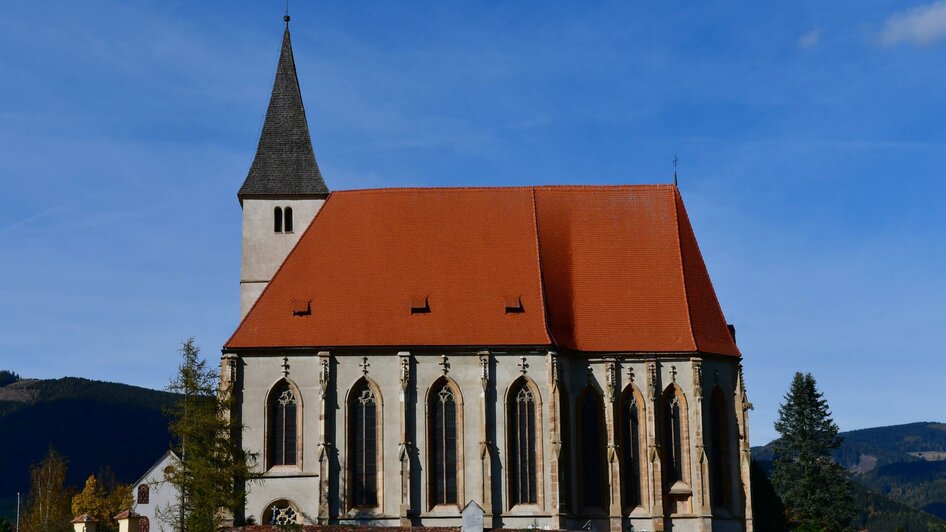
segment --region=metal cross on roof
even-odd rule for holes
[[[678,158],[676,153],[675,152],[673,160],[674,172],[674,185],[677,186],[678,184],[677,173],[677,169],[679,158]]]

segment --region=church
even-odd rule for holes
[[[316,162],[296,72],[287,18],[273,89],[254,160],[238,195],[242,213],[241,321],[222,349],[221,381],[237,396],[233,414],[242,425],[241,446],[258,454],[263,481],[249,485],[244,517],[261,524],[459,527],[463,509],[473,503],[483,510],[485,528],[712,531],[752,531],[749,477],[748,403],[734,328],[726,322],[676,185],[407,188],[330,191]]]

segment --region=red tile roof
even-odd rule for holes
[[[224,349],[296,347],[399,346],[553,346],[591,352],[704,352],[739,356],[739,352],[730,336],[678,192],[673,185],[636,186],[390,189],[333,192]],[[310,308],[311,314],[296,315],[300,307]],[[521,301],[521,309],[509,308],[510,301]]]
[[[131,519],[140,517],[140,515],[130,509],[127,509],[114,516],[113,519],[120,520]]]

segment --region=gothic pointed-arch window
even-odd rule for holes
[[[670,488],[675,482],[687,482],[687,463],[686,459],[688,442],[686,416],[686,406],[684,398],[675,386],[671,386],[664,392],[661,402],[661,415],[660,413],[662,460],[662,471],[665,487]]]
[[[509,466],[510,496],[510,505],[523,504],[536,504],[538,500],[538,488],[537,454],[538,450],[537,405],[535,393],[526,379],[522,378],[515,382],[510,391],[507,416],[508,462]]]
[[[274,208],[274,233],[283,233],[283,212],[282,208],[278,206]]]
[[[267,461],[269,467],[285,465],[297,465],[298,401],[294,389],[284,380],[278,383],[270,393],[268,402],[267,431],[268,438]]]
[[[728,405],[718,385],[714,390],[710,403],[710,439],[709,446],[710,496],[714,510],[729,509],[732,504],[732,480],[730,434],[728,419],[729,414]]]
[[[643,429],[643,403],[634,389],[629,386],[622,395],[619,413],[621,466],[623,506],[628,509],[632,509],[642,504],[643,469],[642,446],[645,439]]]
[[[137,532],[150,532],[150,522],[147,516],[140,516],[138,523],[138,528]]]
[[[607,508],[606,481],[606,469],[604,411],[602,398],[598,390],[589,384],[578,397],[577,422],[578,444],[579,496],[579,500],[583,510]]]
[[[283,211],[284,224],[284,233],[293,233],[293,209],[290,207],[285,207]]]
[[[428,415],[429,483],[431,506],[459,503],[458,484],[458,466],[460,438],[458,436],[458,393],[447,379],[441,378],[433,386],[428,398]]]
[[[149,504],[150,494],[150,489],[148,484],[144,483],[139,485],[137,489],[137,504]]]
[[[352,507],[378,507],[379,431],[381,410],[378,397],[368,381],[362,377],[356,384],[349,395],[348,413],[348,458],[350,493]]]

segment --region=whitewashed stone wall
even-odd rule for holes
[[[245,198],[242,207],[242,245],[240,318],[244,317],[311,222],[324,203],[323,199],[304,198],[286,199],[267,199]],[[274,211],[275,207],[291,207],[293,211],[293,232],[274,233]]]

